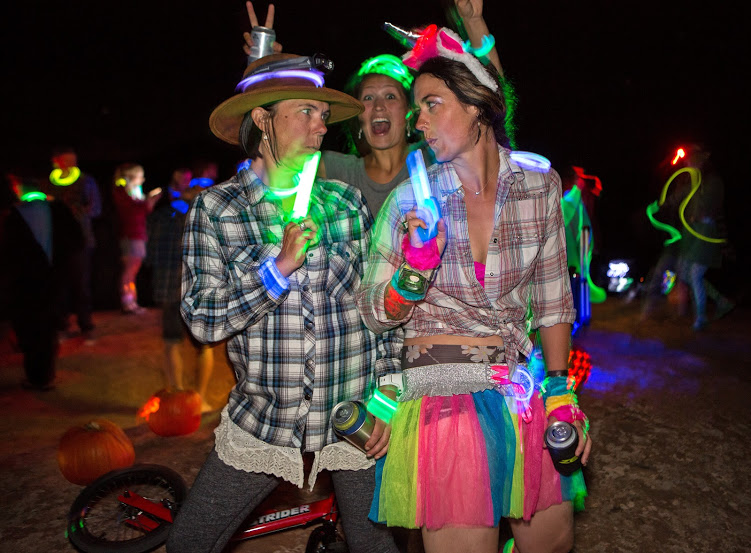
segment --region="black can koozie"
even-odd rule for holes
[[[582,467],[581,460],[575,453],[578,443],[578,434],[575,427],[570,423],[562,421],[557,421],[548,427],[545,433],[545,441],[556,470],[562,475],[569,476]]]

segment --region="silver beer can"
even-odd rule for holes
[[[251,31],[251,38],[253,42],[248,59],[248,63],[255,61],[263,57],[273,54],[273,44],[275,40],[275,30],[261,26],[254,26]]]
[[[367,411],[365,406],[362,402],[356,401],[345,401],[337,404],[334,408],[332,414],[332,421],[335,432],[338,436],[346,440],[356,447],[365,452],[364,445],[369,439],[371,435],[375,424],[375,420],[372,414]]]
[[[557,421],[549,426],[545,433],[545,442],[556,469],[561,475],[568,476],[574,473],[582,467],[580,458],[575,453],[578,443],[578,434],[575,427],[570,423],[563,421]]]

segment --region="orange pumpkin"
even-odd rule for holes
[[[201,396],[194,390],[170,390],[162,389],[149,399],[139,412],[139,416],[146,418],[149,428],[156,434],[162,436],[173,436],[190,434],[199,428],[201,419]]]
[[[68,429],[61,438],[57,453],[58,464],[63,475],[70,482],[81,485],[87,485],[100,476],[112,470],[129,467],[134,464],[135,454],[132,442],[118,425],[105,419],[96,419],[85,424]]]

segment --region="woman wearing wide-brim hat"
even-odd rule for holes
[[[374,458],[385,455],[389,433],[380,422],[368,443],[369,455],[336,438],[331,421],[332,408],[340,401],[368,399],[379,378],[398,371],[399,343],[393,334],[375,335],[364,327],[354,301],[354,292],[364,272],[372,217],[358,190],[339,181],[314,180],[307,215],[292,214],[298,191],[298,175],[306,160],[319,150],[328,123],[359,115],[363,108],[356,99],[325,87],[321,74],[332,65],[325,58],[275,54],[249,64],[236,95],[219,105],[210,116],[210,128],[220,139],[242,147],[253,163],[228,181],[203,191],[193,203],[185,226],[181,312],[194,337],[205,343],[228,340],[228,351],[237,379],[217,429],[215,444],[175,522],[166,550],[179,553],[221,551],[237,527],[282,479],[303,486],[303,452],[316,454],[308,481],[311,487],[319,470],[331,471],[350,552],[397,552],[388,530],[367,520],[374,487]]]

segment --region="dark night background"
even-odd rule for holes
[[[513,80],[518,96],[518,148],[546,155],[557,169],[576,164],[602,179],[603,191],[597,208],[603,225],[602,258],[623,256],[636,259],[643,266],[653,262],[664,236],[650,228],[643,210],[656,196],[671,170],[668,164],[676,148],[694,139],[709,143],[716,166],[725,180],[728,225],[735,256],[715,279],[730,293],[745,297],[749,227],[744,199],[749,183],[745,165],[750,145],[744,128],[749,124],[748,51],[748,19],[728,2],[521,2],[485,1],[484,15],[496,38],[505,73]],[[134,0],[124,3],[72,0],[68,2],[33,1],[15,2],[2,15],[3,86],[5,99],[1,117],[5,145],[0,151],[0,170],[44,177],[50,170],[49,151],[56,144],[71,144],[78,150],[80,167],[94,176],[107,193],[115,164],[138,161],[145,166],[148,188],[165,185],[173,169],[201,157],[218,161],[222,180],[230,176],[241,153],[210,135],[207,122],[211,110],[232,93],[245,65],[241,33],[249,28],[243,0],[187,1]],[[440,0],[319,1],[277,0],[275,28],[285,51],[301,54],[324,52],[338,65],[326,84],[339,89],[363,59],[381,53],[403,54],[402,48],[380,28],[385,20],[407,28],[433,22],[446,23]],[[105,250],[111,238],[110,210],[97,224],[100,289],[94,292],[100,306],[116,301],[116,290],[102,290],[108,277],[107,260],[118,256]],[[323,146],[338,149],[337,129],[333,126]],[[265,17],[267,2],[254,3],[261,22]]]

